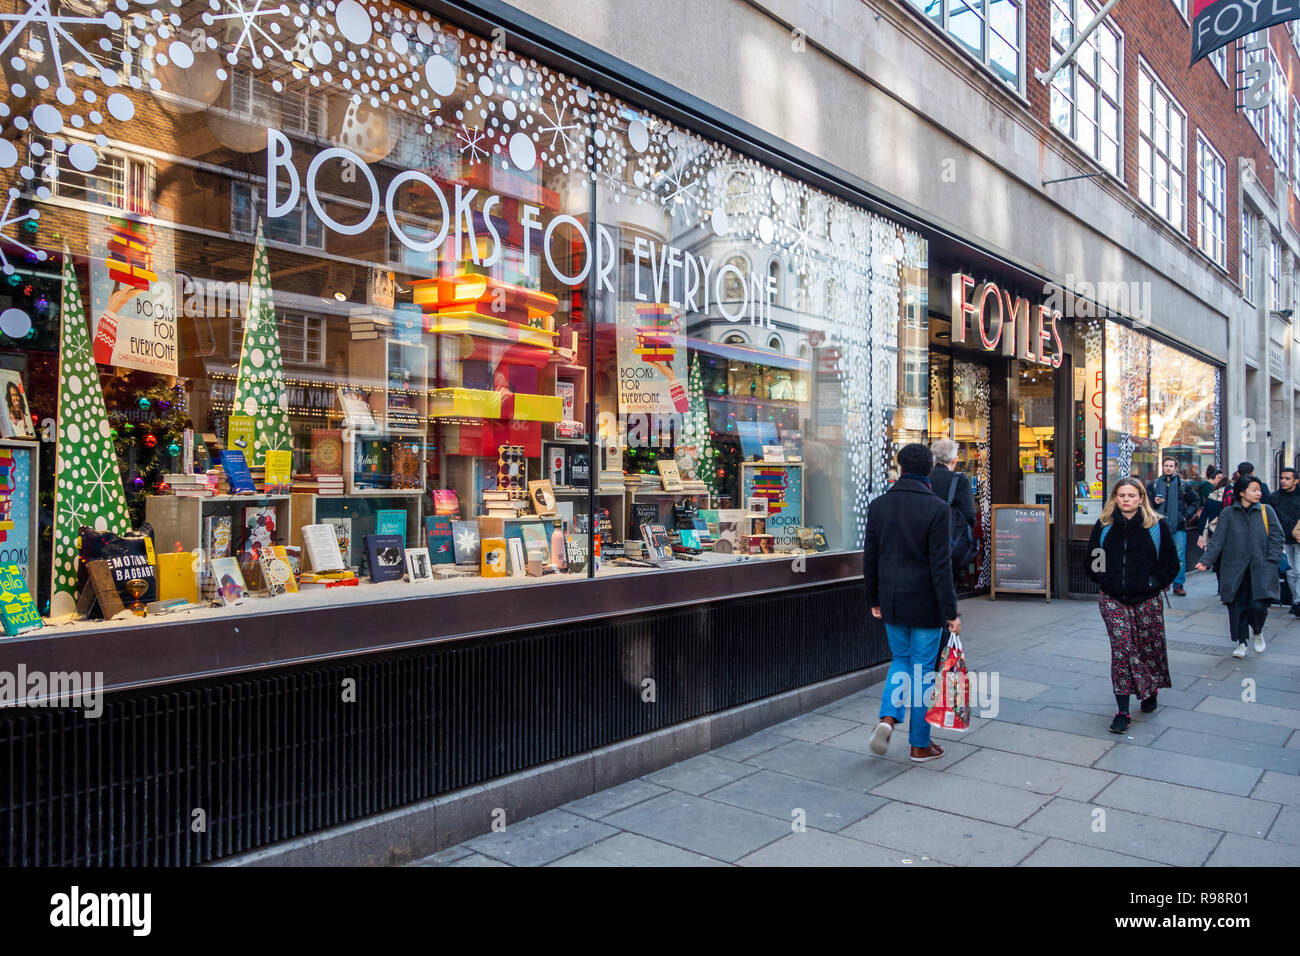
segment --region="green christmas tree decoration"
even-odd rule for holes
[[[718,456],[712,440],[709,422],[700,357],[698,351],[694,356],[689,372],[688,383],[689,408],[683,419],[683,443],[695,448],[695,468],[698,478],[705,482],[711,495],[717,495],[719,486],[717,474]]]
[[[51,617],[60,618],[75,614],[80,528],[84,525],[119,534],[127,533],[131,527],[97,367],[93,362],[84,309],[70,253],[65,244],[63,252],[62,315],[59,360],[52,569]]]
[[[250,465],[263,465],[266,450],[291,450],[288,408],[278,331],[262,224],[259,218],[246,320],[241,348],[234,403],[231,413],[251,417],[254,421],[254,443],[248,458]]]

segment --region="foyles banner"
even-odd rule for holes
[[[1193,7],[1191,64],[1193,64],[1228,43],[1249,33],[1286,21],[1300,18],[1300,0],[1194,0]]]

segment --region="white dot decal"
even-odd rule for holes
[[[54,134],[60,132],[63,127],[63,118],[57,109],[46,102],[37,106],[32,113],[32,121],[38,129],[48,134]]]
[[[69,391],[74,395],[80,395],[82,391],[82,383],[79,377],[75,376],[71,376],[67,383]]]
[[[355,0],[342,0],[338,4],[336,10],[336,20],[339,30],[347,40],[354,44],[360,45],[368,42],[372,34],[371,20],[363,6]]]
[[[107,420],[101,420],[99,426],[99,431],[102,437],[109,438],[111,434],[111,430]]]
[[[502,103],[502,112],[507,120],[514,120],[517,115],[517,111],[514,101],[507,100]]]
[[[429,58],[425,67],[426,78],[431,88],[440,96],[449,96],[456,89],[456,75],[454,67],[446,59],[438,54]]]
[[[714,210],[711,217],[711,225],[716,235],[720,237],[726,236],[730,229],[730,226],[727,215],[724,209],[720,208]]]
[[[401,33],[396,33],[391,38],[391,43],[393,51],[399,55],[406,55],[409,49],[409,45],[406,36]]]
[[[417,25],[417,35],[419,40],[423,43],[427,45],[432,43],[434,39],[434,31],[428,23],[422,22]]]
[[[318,40],[311,45],[311,54],[313,59],[317,64],[324,65],[330,64],[332,60],[332,52],[329,46],[324,42]]]
[[[0,314],[0,330],[6,335],[13,338],[20,338],[26,335],[32,328],[31,320],[27,313],[20,309],[10,308]]]
[[[778,176],[773,178],[770,188],[771,198],[778,205],[785,203],[786,193],[786,188],[783,179]]]
[[[759,237],[764,244],[768,244],[772,242],[774,237],[774,225],[771,219],[766,216],[760,218],[758,230],[759,232]]]
[[[252,416],[256,415],[258,408],[257,401],[251,396],[246,398],[243,404],[243,409],[246,415]]]
[[[114,93],[109,96],[106,102],[107,108],[112,116],[123,123],[130,120],[135,116],[135,108],[133,102],[123,93]]]
[[[523,133],[516,133],[510,138],[509,149],[511,162],[518,168],[523,171],[532,169],[536,161],[536,151],[534,145],[527,135]]]
[[[80,429],[77,424],[73,423],[68,426],[67,433],[67,437],[71,442],[76,443],[81,441],[81,434]]]
[[[187,44],[179,40],[172,42],[168,47],[168,55],[173,65],[181,69],[187,69],[193,65],[194,59],[193,52]]]
[[[0,168],[12,168],[17,162],[19,157],[16,149],[11,141],[7,139],[0,138]]]
[[[648,148],[649,142],[649,136],[647,126],[640,120],[634,120],[629,124],[628,133],[628,139],[630,144],[635,151],[639,153],[643,152]]]
[[[95,150],[85,143],[77,143],[69,148],[68,157],[70,162],[75,169],[82,172],[89,172],[97,166],[97,156]]]
[[[250,358],[253,365],[258,368],[262,367],[265,361],[265,355],[261,349],[254,349],[251,354]]]
[[[94,522],[94,526],[97,531],[108,531],[108,526],[107,519],[103,516],[97,516]]]

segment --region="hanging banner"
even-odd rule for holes
[[[93,347],[95,363],[177,376],[176,278],[174,268],[173,235],[171,229],[158,229],[127,213],[116,216],[88,215]]]
[[[681,314],[666,304],[639,304],[621,302],[617,314],[618,386],[618,404],[620,413],[685,413],[689,411],[689,397],[686,390],[688,377],[685,338],[681,333]]]
[[[1272,0],[1268,3],[1262,3],[1257,0],[1193,0],[1191,65],[1237,38],[1273,25],[1300,18],[1300,0]]]

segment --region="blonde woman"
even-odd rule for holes
[[[1091,535],[1089,545],[1089,574],[1100,590],[1099,608],[1111,643],[1111,677],[1118,711],[1109,728],[1112,733],[1123,734],[1130,725],[1129,700],[1134,693],[1142,702],[1141,709],[1145,714],[1156,710],[1158,689],[1171,686],[1165,639],[1162,594],[1178,574],[1181,565],[1170,527],[1152,508],[1142,481],[1128,476],[1116,482]]]

